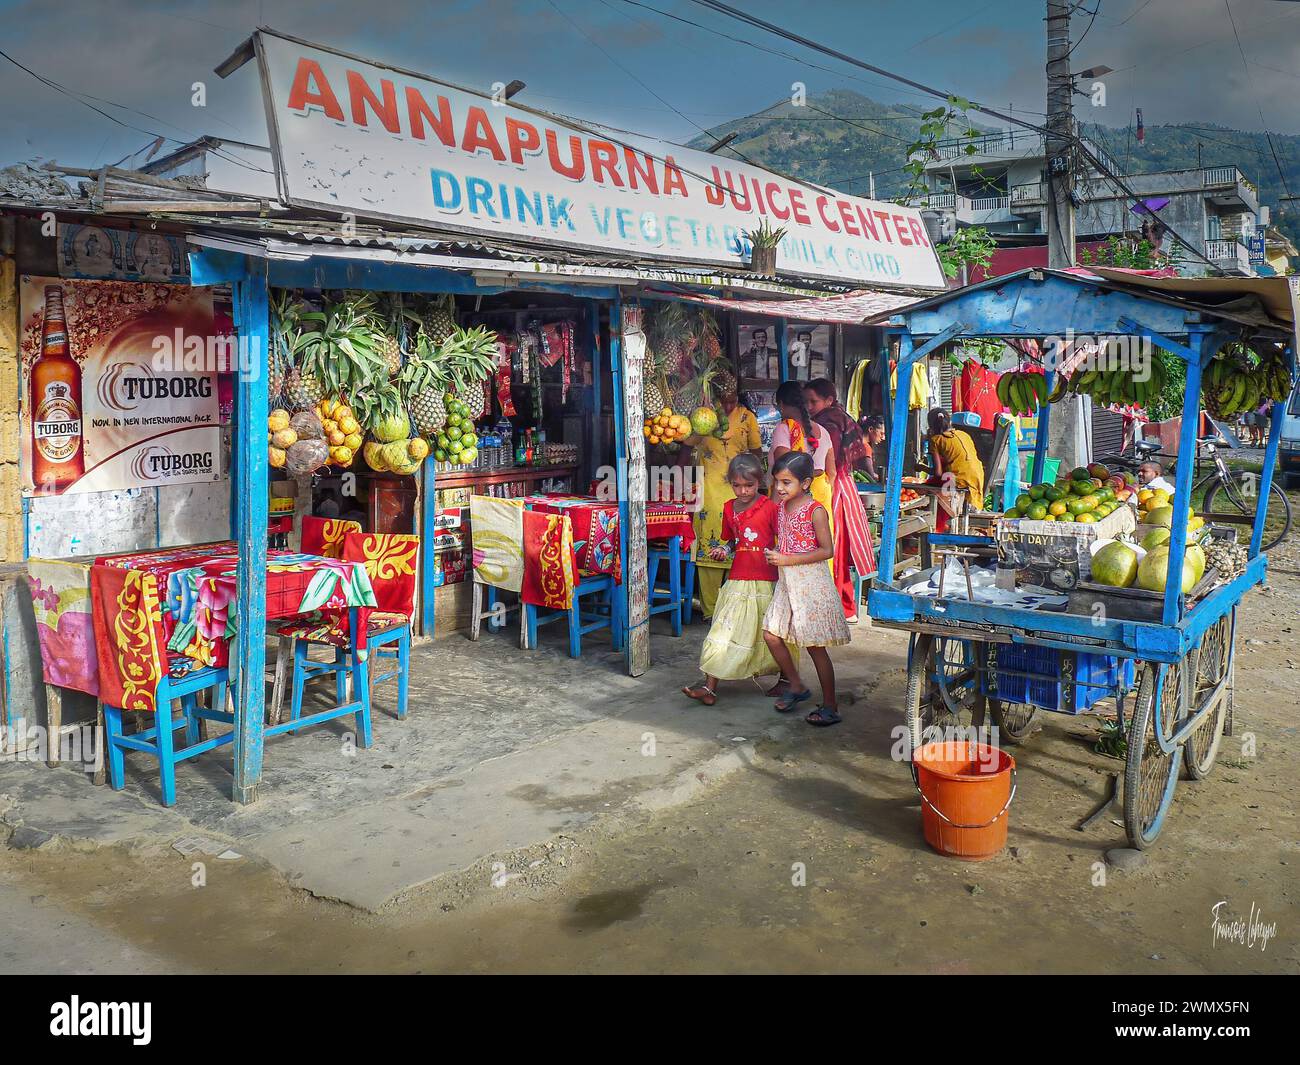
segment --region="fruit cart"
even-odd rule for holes
[[[1081,586],[1061,609],[980,600],[961,579],[923,591],[915,578],[893,579],[905,434],[892,432],[878,577],[869,594],[869,612],[876,624],[910,633],[906,719],[913,751],[952,724],[995,725],[1002,742],[1026,739],[1039,710],[1080,714],[1111,698],[1128,746],[1122,782],[1124,823],[1132,846],[1143,849],[1156,841],[1169,811],[1181,770],[1197,781],[1211,772],[1223,734],[1230,734],[1236,614],[1243,595],[1266,577],[1266,559],[1260,550],[1266,503],[1255,514],[1241,571],[1216,582],[1213,575],[1184,591],[1191,492],[1174,493],[1163,593],[1142,592],[1138,605],[1096,585]],[[1074,338],[1124,338],[1131,348],[1171,352],[1186,364],[1186,384],[1175,483],[1191,485],[1202,385],[1223,377],[1214,360],[1249,349],[1259,360],[1260,386],[1289,392],[1297,368],[1294,298],[1285,279],[1158,279],[1125,270],[1028,270],[947,293],[879,319],[898,345],[899,379],[908,380],[907,368],[951,342],[974,338],[1035,341],[1046,354],[1042,386],[1016,392],[1040,421],[1033,468],[1044,469],[1052,402],[1082,390],[1102,403],[1135,402],[1150,392],[1138,361],[1118,368],[1106,362],[1116,347],[1092,344],[1087,357],[1074,351]],[[933,549],[977,559],[997,546],[991,536],[932,535]],[[1266,502],[1277,458],[1282,403],[1276,403],[1257,496]],[[905,425],[908,396],[885,395],[892,425]]]

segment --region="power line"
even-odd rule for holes
[[[1224,0],[1225,6],[1237,46],[1247,78],[1247,83],[1254,98],[1268,145],[1285,192],[1289,196],[1290,192],[1284,172],[1265,119],[1262,108],[1241,40],[1232,11],[1229,0]]]

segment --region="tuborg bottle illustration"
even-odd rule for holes
[[[61,286],[47,286],[45,290],[45,307],[40,355],[31,368],[32,477],[37,489],[48,494],[59,494],[84,475],[81,390],[81,369],[71,356]]]

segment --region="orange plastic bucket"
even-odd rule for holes
[[[945,741],[926,744],[915,753],[914,762],[916,782],[921,794],[924,836],[928,844],[939,853],[971,861],[985,860],[998,854],[1006,846],[1010,805],[1015,793],[1015,763],[1010,755],[996,747],[968,741]]]

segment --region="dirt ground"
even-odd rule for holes
[[[931,853],[920,836],[920,809],[907,772],[889,757],[891,729],[901,720],[906,645],[901,634],[875,631],[870,644],[893,664],[853,693],[843,726],[802,730],[790,742],[762,742],[750,763],[697,793],[688,803],[616,824],[598,820],[589,831],[484,863],[369,915],[301,892],[255,861],[206,859],[203,869],[169,849],[0,850],[0,885],[0,970],[72,972],[898,972],[1279,973],[1300,971],[1296,789],[1300,751],[1300,646],[1300,553],[1294,540],[1274,557],[1272,586],[1249,597],[1239,619],[1235,736],[1225,739],[1215,773],[1203,784],[1182,780],[1164,834],[1139,868],[1122,872],[1104,864],[1105,850],[1126,845],[1114,813],[1080,833],[1073,826],[1099,802],[1118,763],[1093,751],[1098,719],[1047,715],[1039,732],[1016,750],[1020,779],[1007,853],[987,863],[963,863]],[[1253,946],[1226,935],[1232,917],[1256,926]],[[715,714],[720,728],[730,727],[726,701],[711,709],[683,706],[682,713]]]

